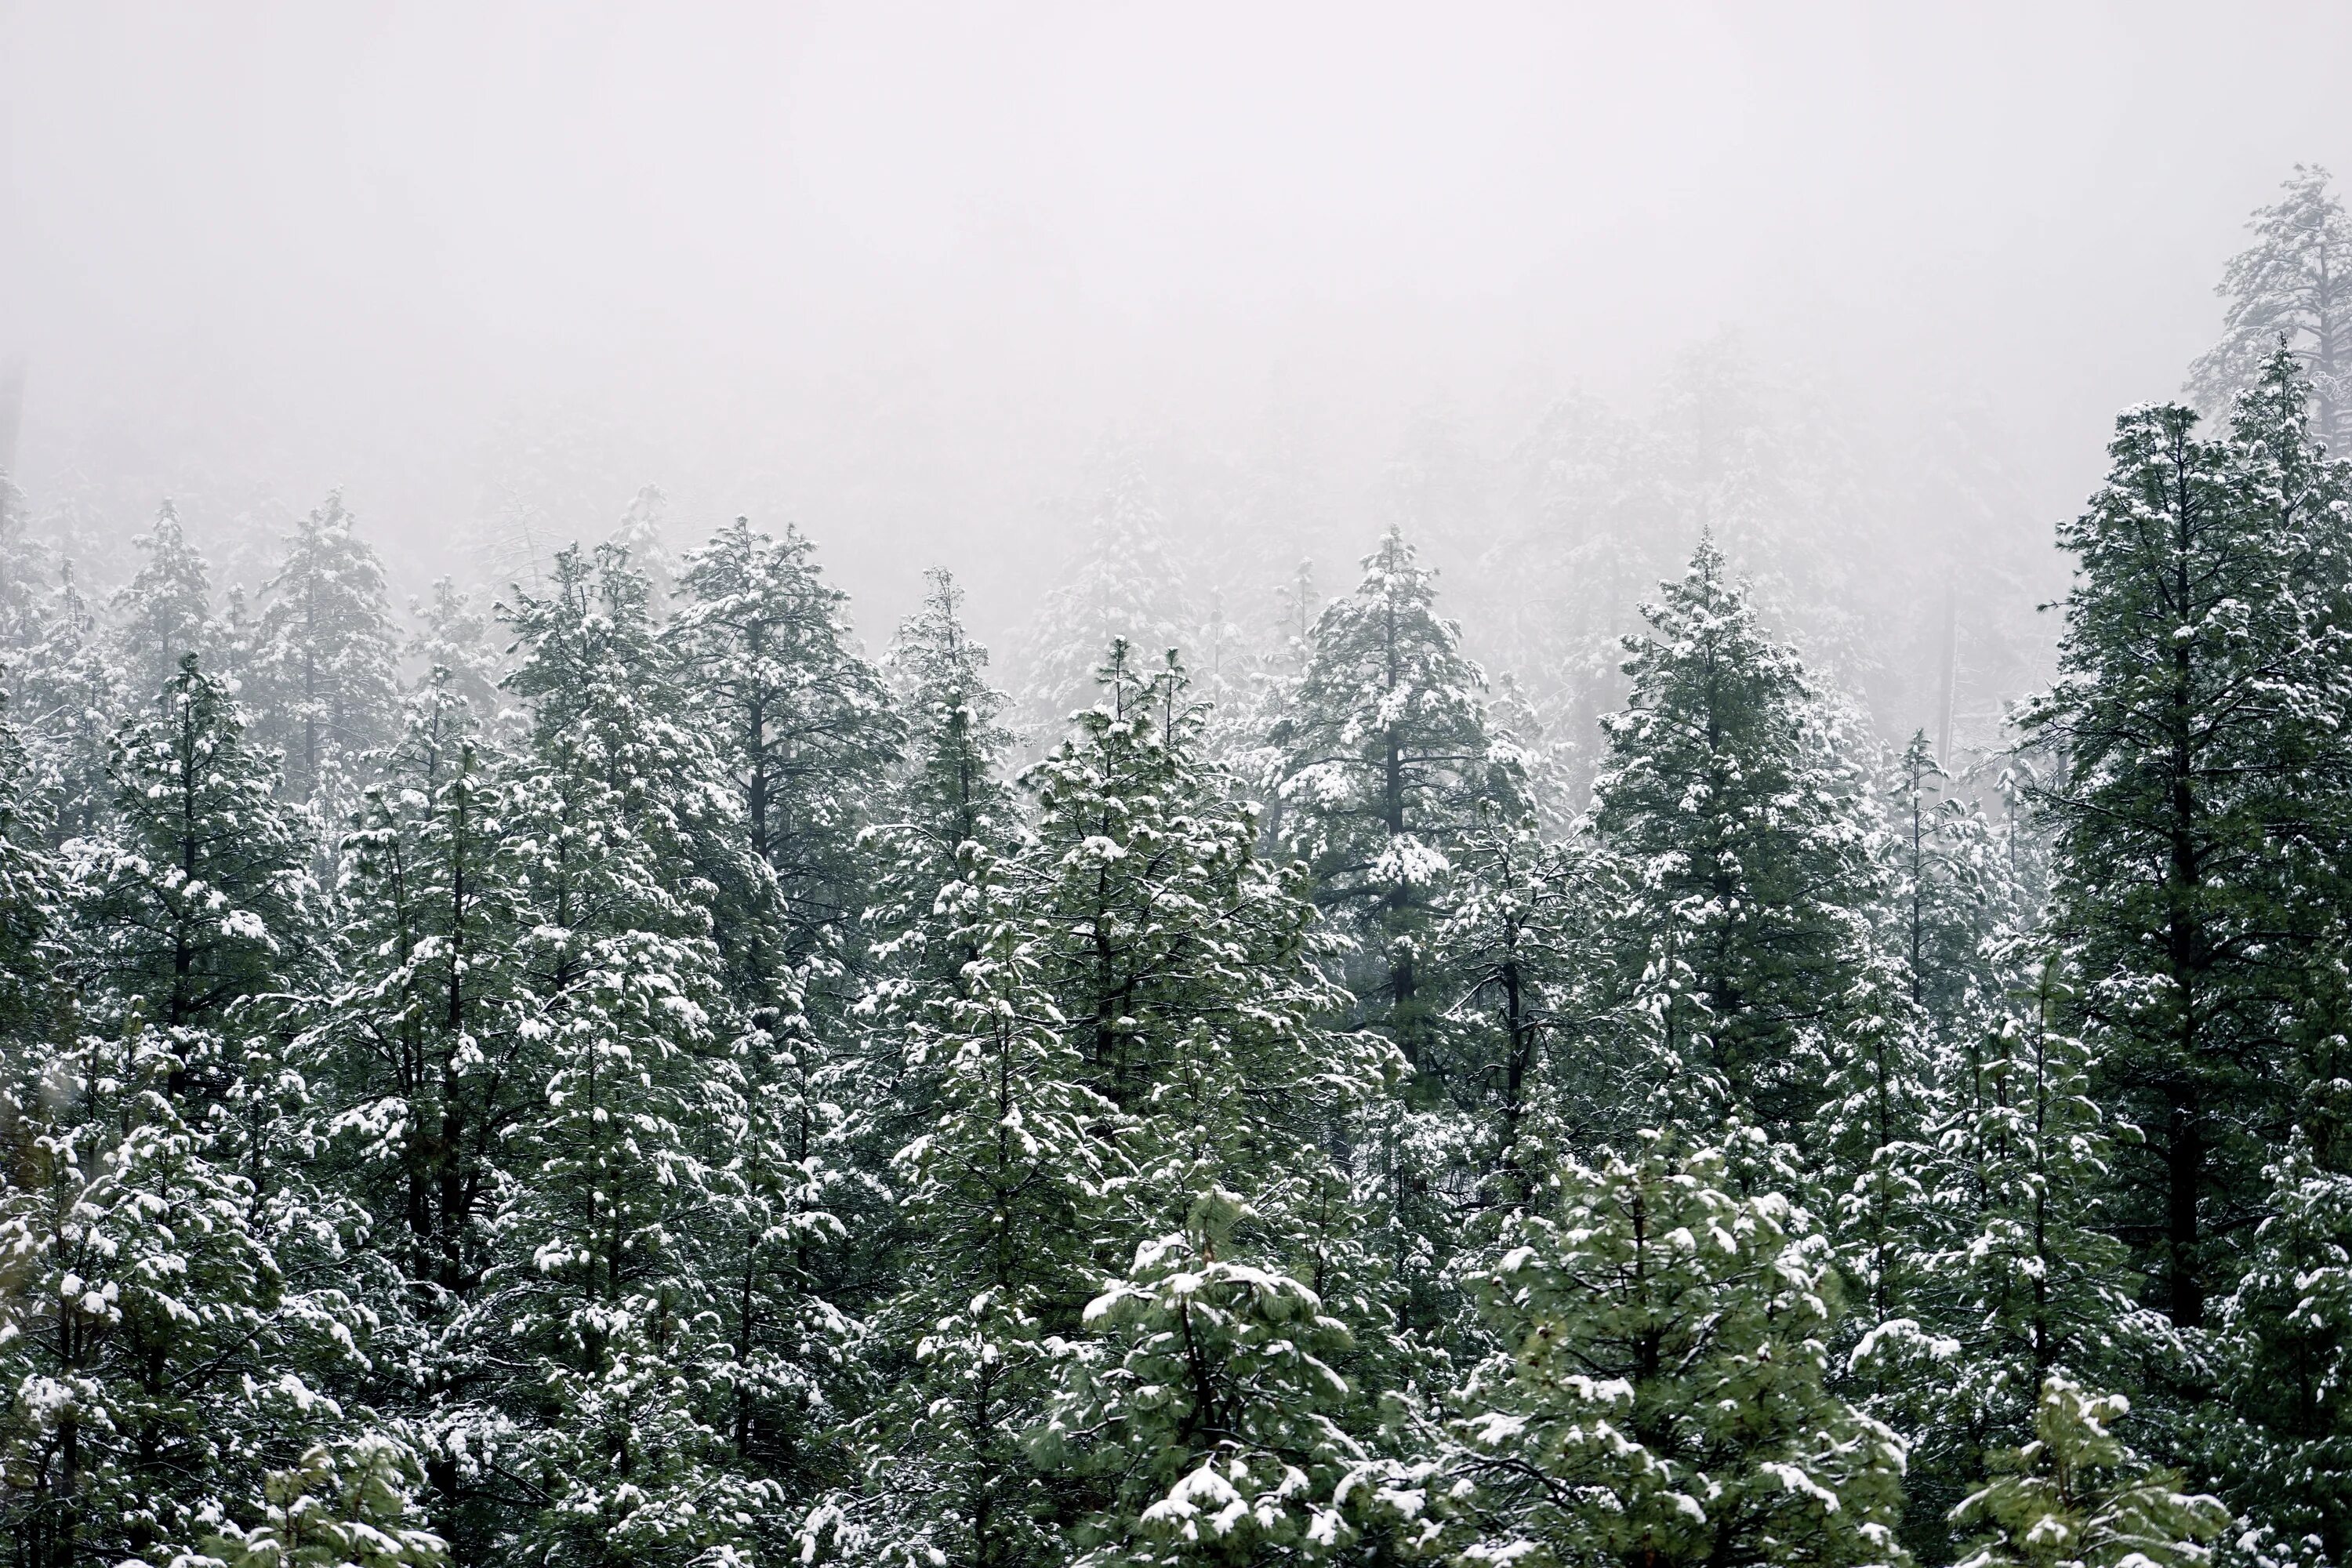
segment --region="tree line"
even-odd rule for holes
[[[2054,682],[2017,707],[2011,748],[1957,778],[1927,734],[1887,747],[1807,667],[1708,535],[1640,612],[1587,794],[1570,788],[1509,689],[1490,689],[1403,531],[1380,538],[1353,588],[1203,673],[1151,633],[1163,559],[1140,534],[1049,605],[1040,678],[1089,688],[1030,742],[942,574],[876,663],[803,536],[734,521],[674,563],[648,540],[568,549],[487,609],[445,582],[403,632],[376,560],[338,498],[298,525],[256,607],[222,604],[169,506],[112,603],[8,584],[0,827],[0,1516],[21,1564],[869,1563],[2057,1564],[2326,1568],[2352,1552],[2352,473],[2330,455],[2336,372],[2306,322],[2252,309],[2218,411],[2151,404],[2118,418],[2105,481],[2059,539],[2076,562]],[[2239,304],[2291,273],[2233,268]]]

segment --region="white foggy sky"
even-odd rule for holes
[[[412,580],[469,526],[483,433],[505,411],[586,403],[646,437],[649,479],[714,505],[788,507],[850,585],[894,613],[935,555],[1003,593],[1048,563],[1027,518],[1067,483],[1070,458],[1105,425],[1243,418],[1271,397],[1367,410],[1580,385],[1636,404],[1675,348],[1736,324],[1767,363],[1797,364],[1874,401],[1986,398],[2000,408],[2053,521],[2089,484],[2115,407],[2171,392],[2220,320],[2210,288],[2245,216],[2298,159],[2352,169],[2352,8],[2318,5],[124,5],[0,0],[0,347],[29,366],[21,471],[34,494],[59,463],[112,453],[166,488],[193,474],[257,473],[299,506],[339,481]]]

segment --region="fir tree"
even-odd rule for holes
[[[1976,805],[1958,793],[1952,779],[1935,758],[1924,731],[1916,731],[1897,761],[1886,796],[1893,842],[1886,902],[1892,912],[1888,945],[1900,959],[1913,1009],[1946,1047],[1978,1021],[1989,993],[2000,984],[1985,960],[1984,944],[1995,936],[2000,921],[2014,915],[2015,892],[2007,887],[1993,832]]]
[[[648,484],[639,488],[608,541],[624,552],[648,582],[652,603],[657,612],[671,599],[677,585],[677,569],[668,546],[668,499],[658,487]]]
[[[493,1531],[462,1462],[471,1431],[498,1422],[494,1407],[478,1403],[480,1385],[494,1379],[499,1348],[472,1309],[496,1257],[492,1221],[520,1180],[510,1144],[535,1107],[541,1018],[520,938],[531,915],[523,850],[496,752],[487,748],[447,668],[436,666],[408,700],[404,729],[344,841],[339,905],[344,924],[340,984],[324,997],[297,1049],[328,1101],[337,1185],[371,1215],[375,1249],[397,1283],[382,1313],[374,1395],[414,1419],[433,1485],[432,1504],[446,1533],[470,1552]]]
[[[417,626],[405,652],[427,675],[436,669],[448,671],[441,685],[464,704],[473,724],[486,733],[498,733],[505,713],[499,688],[502,673],[497,650],[492,647],[488,619],[449,577],[434,582],[429,604],[411,603],[411,617]]]

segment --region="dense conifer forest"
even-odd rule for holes
[[[1368,520],[1350,576],[1263,561],[1246,615],[1222,607],[1135,465],[1113,466],[1093,531],[1000,675],[949,574],[870,652],[806,534],[739,517],[683,548],[655,494],[478,592],[450,578],[400,613],[355,497],[327,497],[245,591],[223,583],[164,501],[115,592],[85,589],[90,518],[7,486],[0,542],[0,1528],[18,1568],[857,1563],[908,1568],[1428,1563],[1493,1568],[2342,1568],[2352,1562],[2352,225],[2316,170],[2297,172],[2223,280],[2227,330],[2185,395],[2116,417],[2105,482],[2057,532],[2073,584],[2042,618],[2055,658],[1958,742],[1948,658],[1937,723],[1888,733],[1845,544],[1776,535],[1798,471],[1750,440],[1699,454],[1576,407],[1529,439],[1541,521],[1456,619],[1412,516]],[[2024,634],[1978,668],[2033,671]]]

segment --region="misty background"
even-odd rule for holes
[[[1108,510],[1139,508],[1182,578],[1197,668],[1220,640],[1273,637],[1309,558],[1314,594],[1341,593],[1384,527],[1402,523],[1443,571],[1444,605],[1572,752],[1604,703],[1614,636],[1703,525],[1722,533],[1812,660],[1892,734],[1936,725],[1948,690],[1960,742],[1991,744],[2003,703],[2042,677],[2064,574],[2050,533],[2096,480],[2116,410],[2174,393],[2221,321],[2213,284],[2292,164],[2352,165],[2352,128],[2340,109],[2352,12],[2298,6],[1698,6],[127,5],[0,4],[0,358],[21,380],[14,471],[38,534],[101,590],[136,565],[128,543],[170,496],[223,587],[267,578],[289,523],[339,487],[405,601],[444,573],[494,591],[565,540],[605,538],[653,485],[655,532],[682,550],[735,514],[804,529],[877,648],[937,564],[954,570],[1011,685],[1040,606],[1103,544]]]

